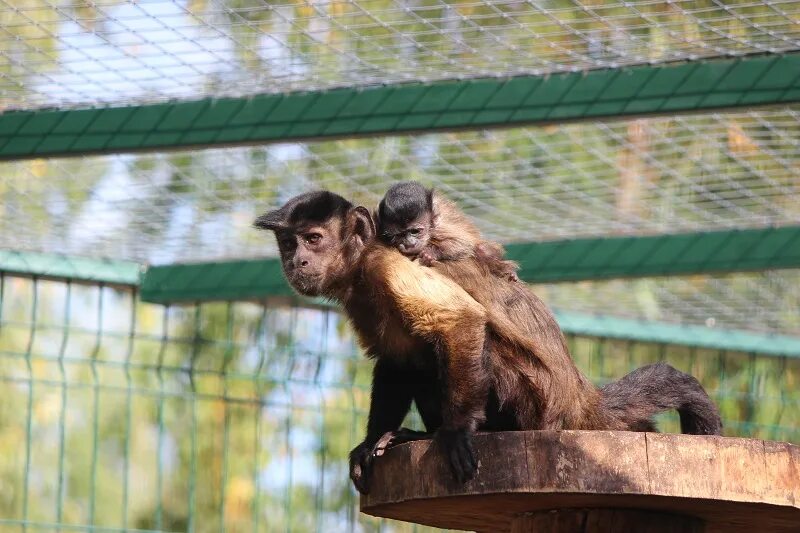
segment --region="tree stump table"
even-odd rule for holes
[[[602,431],[530,431],[477,434],[474,443],[480,467],[475,479],[462,485],[454,481],[436,445],[426,440],[397,445],[376,459],[370,494],[361,497],[361,510],[367,514],[439,527],[486,532],[510,531],[514,533],[633,532],[800,532],[800,447],[791,444],[750,439],[664,434]]]

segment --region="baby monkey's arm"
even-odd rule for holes
[[[435,243],[429,242],[420,252],[417,256],[417,260],[424,266],[430,266],[436,261],[453,261],[462,259],[471,256],[474,252],[467,242],[454,239],[442,239],[437,235]],[[432,233],[435,234],[435,228]]]
[[[476,258],[484,264],[494,276],[514,282],[520,282],[519,278],[517,274],[518,266],[515,262],[503,259],[504,253],[502,247],[498,244],[486,241],[482,241],[475,246],[474,252]]]

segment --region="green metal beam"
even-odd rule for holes
[[[172,303],[219,300],[261,299],[278,296],[291,296],[292,292],[281,274],[279,262],[274,259],[220,263],[151,267],[144,277],[141,293],[142,300],[157,303]],[[663,344],[670,344],[710,349],[774,355],[800,356],[800,337],[736,330],[718,329],[697,325],[685,325],[561,311],[556,311],[556,317],[564,332],[573,335]],[[329,303],[305,300],[307,304],[333,306]]]
[[[294,293],[284,278],[279,260],[275,259],[245,260],[224,262],[154,266],[147,269],[142,279],[141,292],[141,299],[148,302],[161,303],[192,302],[196,301],[257,299],[275,296],[290,296]]]
[[[140,282],[141,266],[134,262],[112,260],[96,259],[45,253],[0,250],[0,272],[20,276],[59,280],[66,280],[87,283],[100,283],[108,285],[125,286],[137,286]]]
[[[749,229],[666,235],[576,239],[548,242],[507,245],[508,258],[519,262],[521,279],[536,283],[653,276],[737,272],[800,267],[800,225],[778,228]]]
[[[776,334],[761,333],[742,330],[717,329],[699,325],[684,325],[600,315],[594,315],[556,311],[556,318],[564,333],[580,336],[617,339],[629,341],[663,344],[673,344],[707,349],[800,357],[800,337]]]
[[[59,255],[27,252],[0,251],[0,273],[20,276],[88,283],[100,283],[112,286],[139,286],[141,278],[141,300],[161,304],[215,300],[258,300],[277,297],[292,297],[302,304],[331,306],[325,302],[294,297],[292,291],[283,278],[279,262],[273,259],[187,265],[151,266],[140,279],[141,266],[133,262],[98,260]],[[695,325],[681,325],[649,321],[557,311],[556,316],[565,333],[576,335],[698,347],[712,349],[779,355],[800,356],[800,337],[733,330],[724,330]]]
[[[772,269],[800,268],[800,225],[790,227],[720,231],[702,233],[610,238],[579,239],[507,245],[508,257],[519,262],[521,280],[538,283],[651,276],[750,271]],[[286,283],[277,258],[217,263],[158,266],[149,268],[144,275],[141,297],[146,301],[165,303],[170,302],[237,299],[292,295],[292,291]]]
[[[765,55],[566,73],[547,76],[478,79],[282,94],[266,94],[243,98],[208,99],[135,106],[66,110],[11,111],[0,114],[0,159],[26,158],[276,142],[459,129],[525,125],[601,118],[699,111],[800,101],[800,53],[781,55]]]

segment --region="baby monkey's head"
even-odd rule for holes
[[[378,224],[378,235],[382,241],[396,248],[406,256],[417,256],[429,242],[434,221],[433,210],[433,190],[427,189],[418,182],[401,182],[392,186],[387,192],[379,205],[377,214]]]

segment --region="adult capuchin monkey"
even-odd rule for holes
[[[299,294],[329,298],[342,304],[368,356],[375,360],[366,438],[350,452],[351,477],[359,491],[367,492],[374,448],[385,433],[397,431],[414,401],[427,430],[447,458],[454,475],[461,483],[472,478],[477,468],[470,435],[477,430],[570,429],[653,430],[652,415],[668,409],[678,409],[683,433],[721,434],[719,413],[696,379],[662,363],[643,367],[598,390],[574,365],[558,325],[545,305],[523,284],[494,277],[476,258],[434,263],[433,267],[421,266],[379,240],[370,212],[329,191],[300,194],[281,207],[258,218],[254,226],[275,231],[285,277]]]

